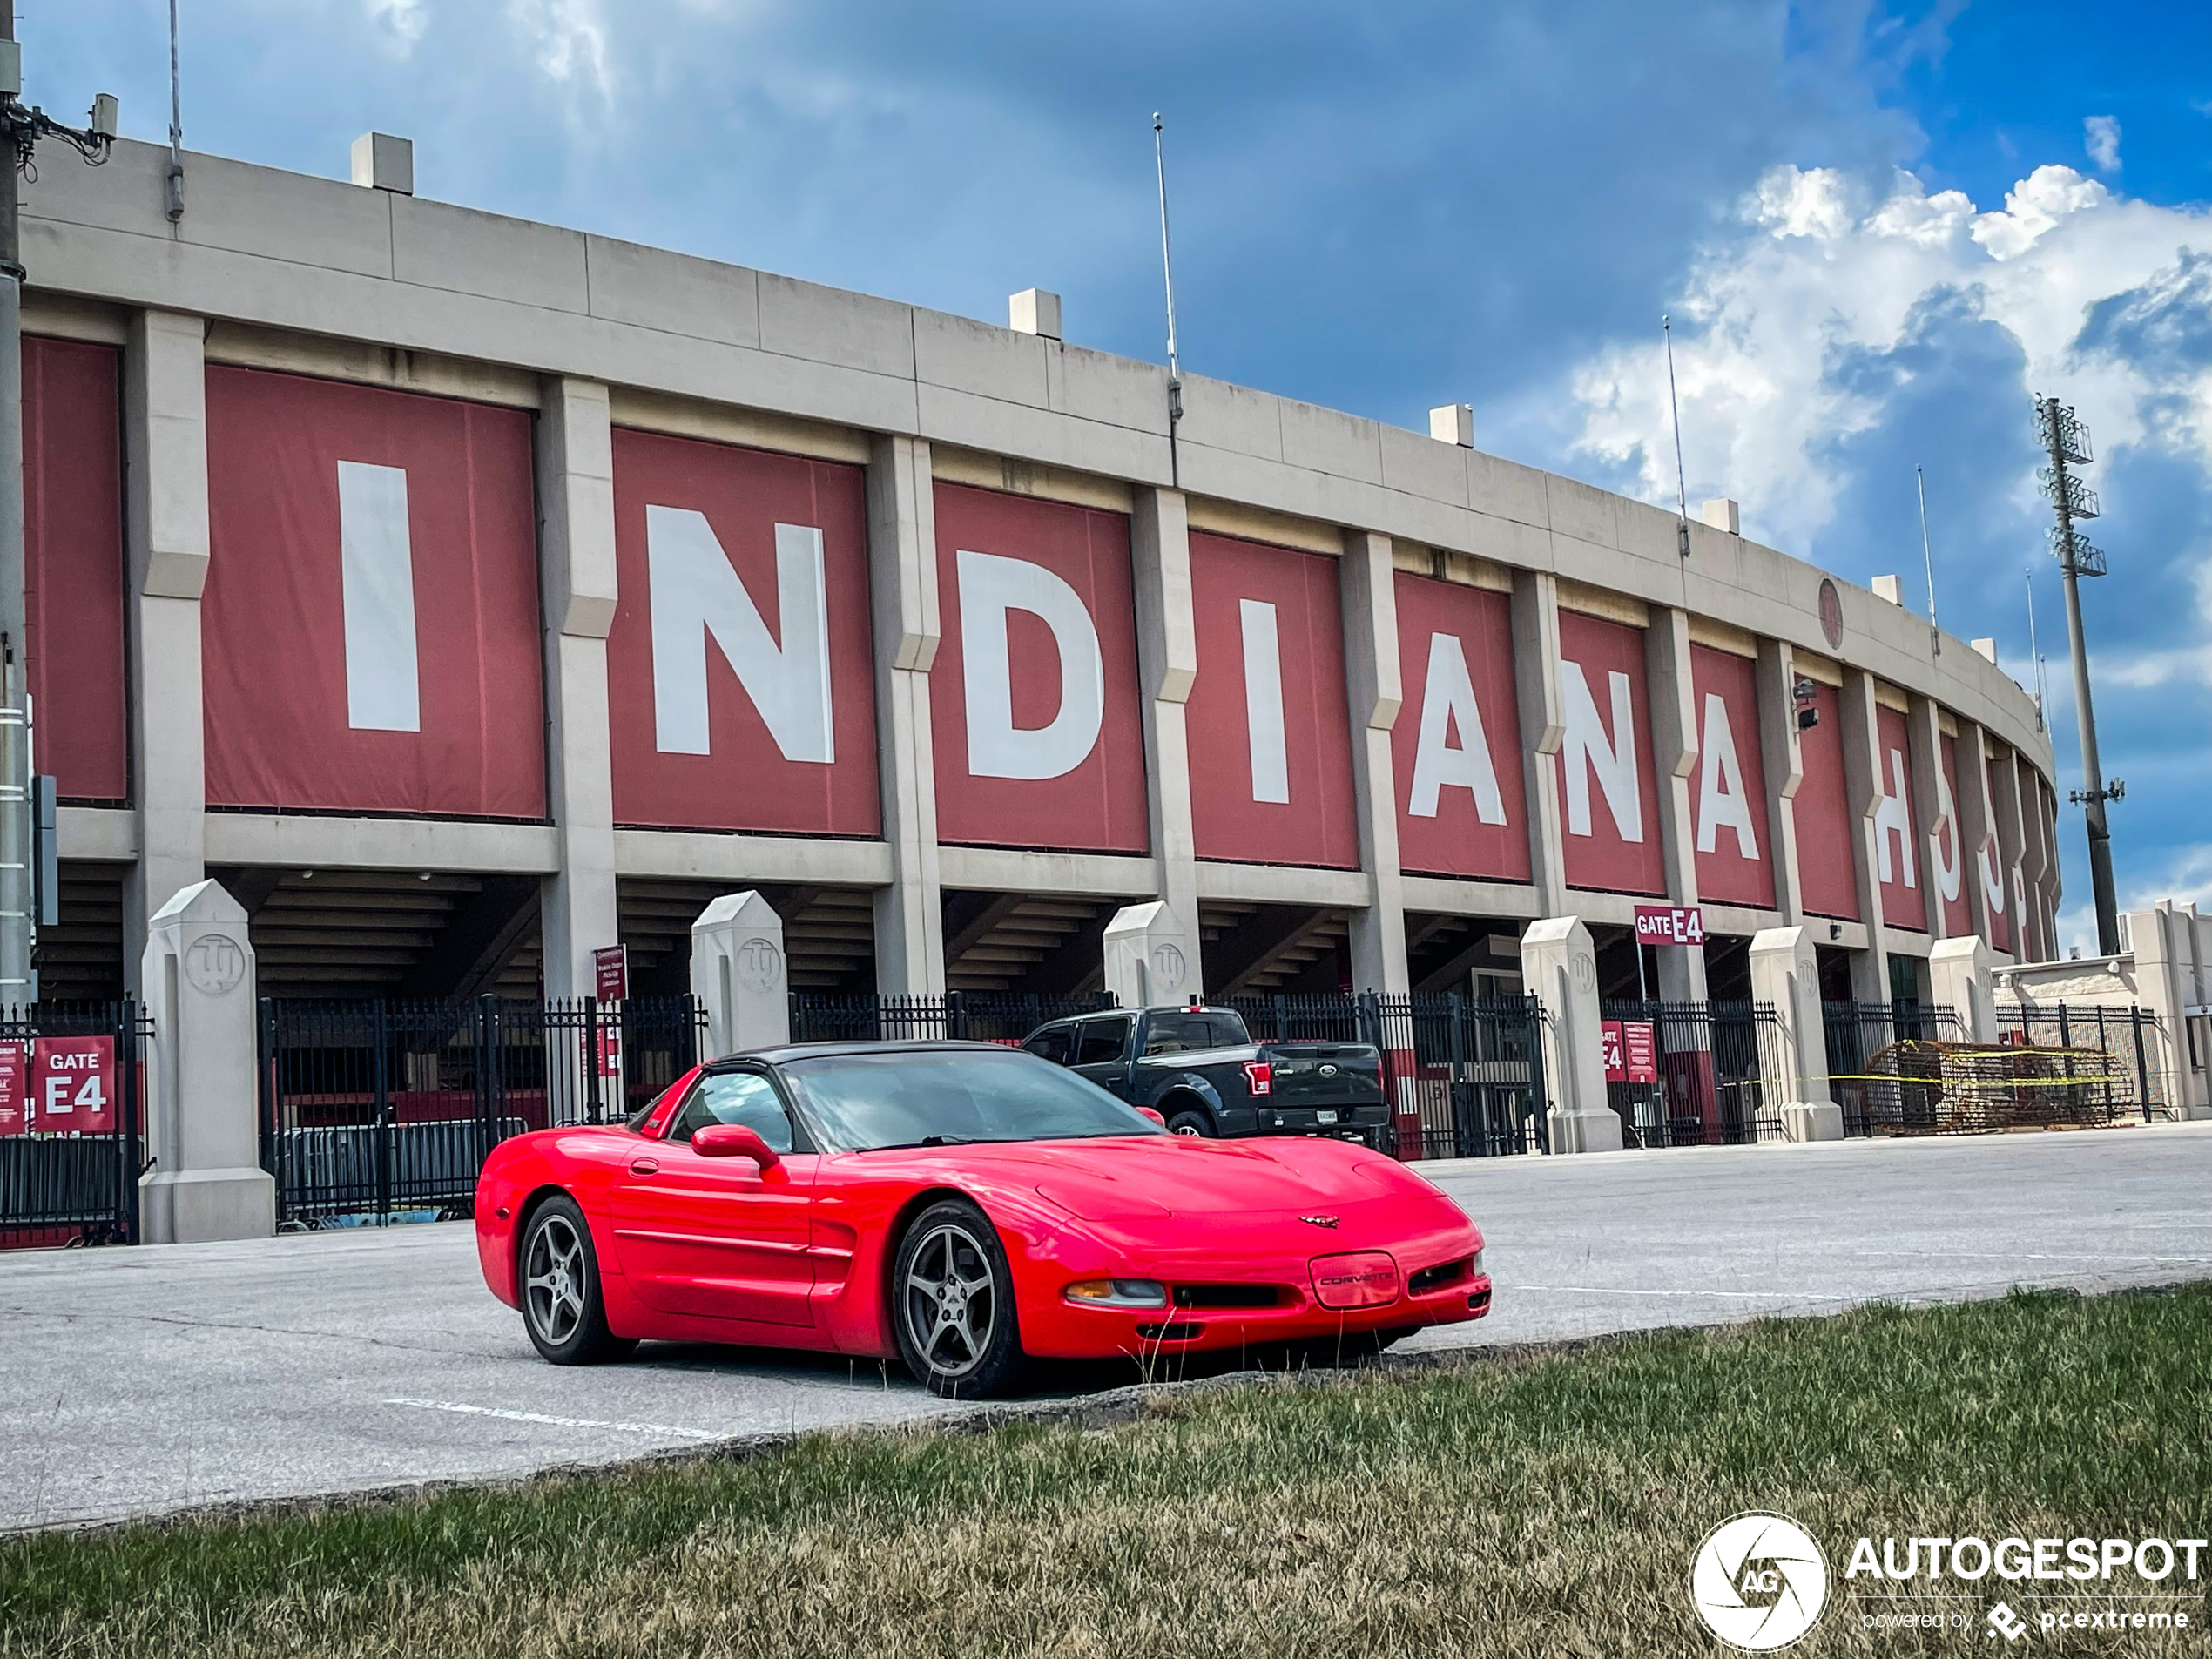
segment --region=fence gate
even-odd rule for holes
[[[1624,1039],[1622,1071],[1629,1076],[1608,1076],[1608,1103],[1622,1122],[1624,1143],[1651,1148],[1689,1144],[1749,1144],[1784,1136],[1780,1109],[1787,1089],[1780,1073],[1780,1021],[1773,1004],[1608,1001],[1602,1007],[1602,1019],[1620,1022],[1625,1034],[1640,1039],[1632,1044]],[[1650,1076],[1635,1076],[1635,1062],[1642,1056],[1641,1034],[1628,1034],[1632,1025],[1649,1028]]]
[[[2138,1006],[2067,1005],[2063,1002],[2051,1006],[2003,1005],[1995,1009],[1999,1042],[2014,1042],[2033,1047],[2097,1049],[2117,1060],[2125,1082],[2132,1083],[2142,1122],[2172,1116],[2155,1020]]]
[[[135,1242],[138,1237],[138,1182],[145,1167],[143,1061],[153,1024],[138,1003],[127,1001],[111,1004],[44,1004],[0,1010],[0,1249]]]
[[[541,1003],[488,997],[462,1001],[264,1000],[260,1005],[260,1072],[263,1166],[275,1177],[280,1222],[320,1226],[353,1215],[381,1217],[412,1211],[467,1214],[479,1171],[492,1145],[529,1129],[616,1121],[651,1099],[696,1061],[703,1041],[704,1011],[691,998],[634,999],[618,1007],[588,999]]]
[[[1547,1095],[1542,1062],[1541,1001],[1534,996],[1472,999],[1455,994],[1371,997],[1384,1060],[1386,1089],[1393,1097],[1398,1125],[1397,1152],[1401,1158],[1489,1157],[1548,1150]]]
[[[1937,1093],[1927,1087],[1876,1073],[1872,1062],[1885,1049],[1898,1042],[1956,1042],[1960,1035],[1955,1013],[1947,1008],[1931,1008],[1912,1001],[1891,1003],[1827,1002],[1823,1008],[1831,1097],[1842,1110],[1845,1136],[1871,1136],[1878,1124],[1910,1127],[1933,1125]]]

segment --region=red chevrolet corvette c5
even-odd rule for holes
[[[993,1045],[935,1042],[811,1045],[745,1053],[694,1069],[625,1124],[539,1130],[502,1143],[485,1163],[474,1211],[482,1267],[492,1292],[522,1312],[529,1339],[549,1361],[571,1365],[620,1357],[644,1338],[897,1356],[934,1393],[976,1398],[1009,1387],[1025,1355],[1089,1358],[1316,1342],[1370,1350],[1424,1326],[1481,1317],[1492,1295],[1479,1231],[1449,1197],[1386,1156],[1332,1139],[1218,1141],[1176,1135],[1082,1077],[1022,1052]]]

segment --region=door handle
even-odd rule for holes
[[[639,1158],[632,1161],[630,1166],[632,1174],[639,1176],[651,1176],[657,1172],[658,1166],[655,1160],[649,1158]]]

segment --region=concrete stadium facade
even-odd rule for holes
[[[345,182],[192,155],[183,219],[165,216],[166,150],[123,143],[105,167],[51,166],[25,189],[26,452],[39,766],[60,776],[65,915],[40,945],[47,994],[111,995],[135,981],[149,919],[177,892],[212,874],[248,910],[264,993],[588,993],[593,948],[626,941],[644,985],[682,988],[691,920],[714,894],[757,887],[783,914],[793,986],[898,993],[1096,985],[1103,928],[1118,907],[1158,899],[1183,922],[1207,990],[1515,988],[1527,922],[1581,917],[1615,989],[1638,902],[1702,904],[1711,947],[1656,953],[1663,995],[1749,995],[1743,948],[1762,928],[1806,927],[1831,1001],[1910,995],[1936,942],[1974,934],[2000,963],[2050,958],[2059,888],[2052,751],[2035,705],[1985,653],[1878,596],[1741,536],[1732,503],[1710,503],[1681,554],[1674,514],[1476,450],[1455,410],[1416,433],[1193,375],[1172,423],[1164,370],[1064,343],[1050,295],[1016,295],[1012,328]]]

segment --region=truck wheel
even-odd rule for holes
[[[1208,1117],[1199,1111],[1186,1110],[1176,1114],[1168,1119],[1168,1128],[1173,1134],[1209,1139],[1214,1136],[1214,1130]]]

